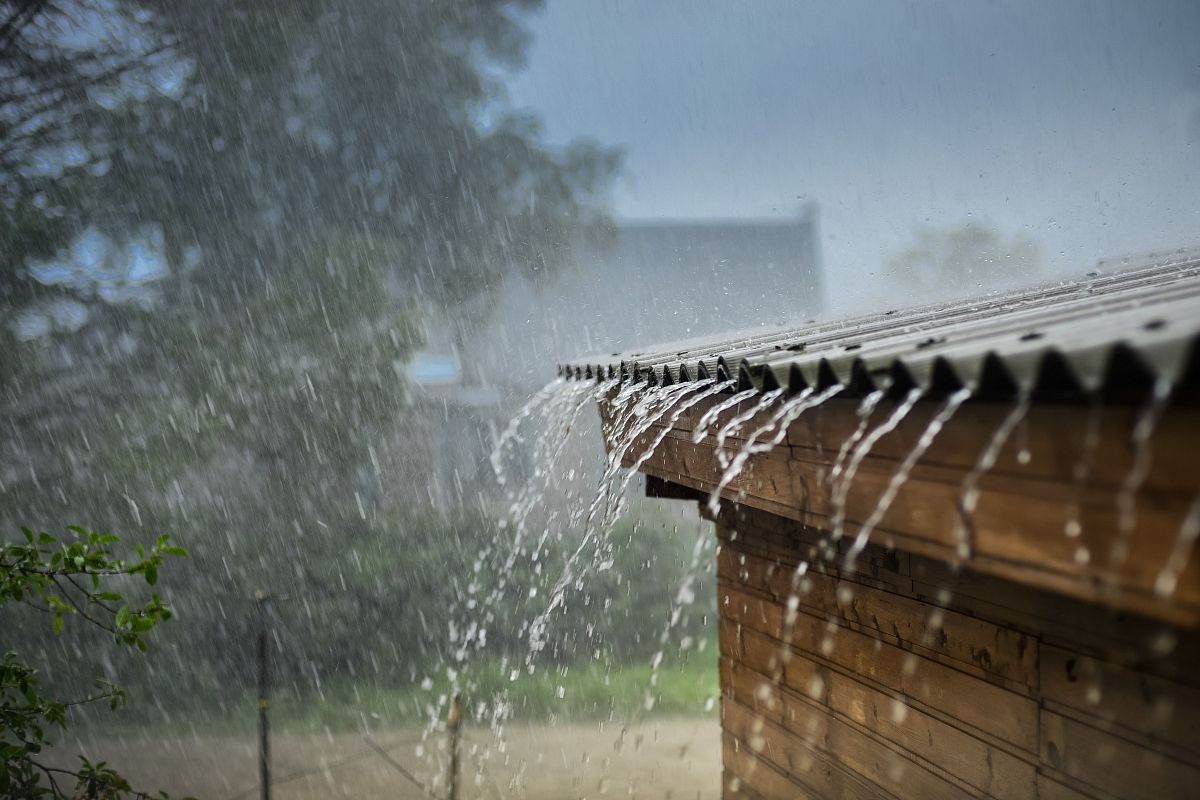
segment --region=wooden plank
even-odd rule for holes
[[[893,697],[799,655],[794,655],[789,663],[786,687],[798,698],[817,684],[824,687],[821,700],[825,705],[815,705],[816,713],[830,713],[850,725],[886,740],[914,757],[982,794],[999,797],[1031,796],[1034,792],[1035,767],[1030,761],[1019,759]],[[721,662],[722,687],[728,687],[743,704],[759,709],[759,704],[781,703],[769,677],[724,656]]]
[[[1038,680],[1036,644],[1029,636],[985,621],[883,590],[817,573],[807,573],[799,580],[800,591],[796,596],[801,606],[814,613],[834,617],[844,624],[853,622],[857,629],[875,633],[891,643],[905,643],[927,649],[974,668],[1028,687],[1036,687]],[[785,605],[792,593],[794,569],[787,565],[725,547],[718,555],[718,575],[729,581],[763,593],[777,602]]]
[[[1043,646],[1041,650],[1042,689],[1044,698],[1065,707],[1058,710],[1102,729],[1112,726],[1114,732],[1134,738],[1144,736],[1143,744],[1148,748],[1169,752],[1176,757],[1200,766],[1200,689],[1060,648]]]
[[[1037,705],[1026,697],[891,644],[844,627],[830,631],[827,622],[803,612],[797,613],[790,648],[784,648],[784,612],[777,604],[754,597],[718,581],[718,600],[722,629],[720,635],[722,653],[739,659],[766,675],[781,674],[786,683],[790,665],[784,660],[792,649],[819,663],[832,665],[878,689],[902,694],[908,703],[940,714],[942,719],[954,721],[972,734],[988,736],[1030,753],[1037,752]]]
[[[808,569],[911,595],[909,554],[868,543],[851,568],[847,568],[845,558],[852,544],[847,538],[833,544],[825,532],[798,524],[794,521],[764,513],[747,505],[724,504],[716,520],[718,537],[724,546],[772,558],[793,566],[802,561],[807,562]]]
[[[984,479],[977,508],[973,516],[974,548],[981,559],[995,558],[1059,572],[1062,577],[1091,582],[1126,583],[1148,596],[1175,542],[1176,532],[1194,496],[1144,492],[1139,498],[1136,527],[1131,535],[1138,545],[1119,566],[1109,561],[1113,545],[1118,539],[1117,510],[1111,491],[1094,490],[1084,495],[1081,513],[1082,534],[1075,539],[1065,535],[1066,509],[1075,498],[1069,485]],[[902,487],[876,530],[875,541],[886,541],[889,534],[922,539],[940,548],[945,557],[952,557],[961,539],[959,503],[962,474],[948,476],[933,468],[916,468]],[[804,522],[828,529],[834,511],[827,488],[816,466],[793,457],[783,448],[750,461],[744,474],[732,483],[727,496],[743,498],[750,505],[765,501],[802,510]],[[863,464],[846,499],[845,516],[851,536],[873,512],[892,475],[894,465]],[[646,466],[653,470],[659,457],[670,461],[673,447],[693,450],[686,471],[712,489],[721,477],[718,463],[704,464],[704,454],[694,445],[667,439]],[[1200,601],[1200,562],[1193,562],[1177,592],[1178,601]],[[1080,562],[1080,552],[1086,552],[1088,561]]]
[[[776,766],[752,752],[748,746],[727,733],[722,734],[722,756],[725,772],[728,777],[723,785],[723,800],[746,797],[767,800],[784,800],[789,797],[798,800],[820,800],[824,797],[786,775]]]
[[[1080,782],[1129,800],[1169,800],[1195,797],[1196,789],[1200,784],[1200,768],[1183,762],[1130,741],[1048,710],[1043,710],[1041,718],[1042,740],[1041,757],[1044,762]]]
[[[1097,441],[1088,464],[1090,485],[1114,488],[1123,481],[1135,456],[1130,436],[1142,409],[1123,405],[1101,407],[1096,411],[1048,404],[1032,406],[1000,452],[992,474],[1039,480],[1065,480],[1086,457],[1088,426],[1094,424]],[[1187,443],[1196,444],[1200,409],[1183,405],[1171,406],[1157,424],[1150,444],[1154,455],[1145,486],[1188,491],[1196,489],[1193,454]],[[920,461],[925,464],[942,466],[961,472],[971,469],[1013,407],[1008,404],[967,403],[959,409]],[[817,408],[805,412],[790,426],[784,443],[797,449],[810,451],[810,457],[832,464],[843,444],[857,430],[859,401],[834,397]],[[942,404],[933,400],[919,402],[894,430],[877,441],[866,460],[899,462],[909,454]],[[716,397],[698,403],[681,414],[673,429],[689,441],[700,418],[724,399]],[[726,440],[740,444],[752,431],[770,421],[771,411],[763,411]],[[750,409],[754,399],[721,413],[709,428],[707,440],[736,415]],[[876,425],[892,413],[896,403],[887,400],[877,407],[871,419]]]
[[[734,682],[726,696],[783,727],[796,741],[817,749],[828,759],[839,764],[848,771],[900,798],[919,798],[931,800],[955,800],[969,794],[977,794],[945,772],[918,762],[902,749],[881,738],[872,735],[832,714],[820,705],[787,689],[742,672],[742,676],[750,678],[744,687]]]
[[[1200,662],[1200,636],[1191,630],[1174,628],[1160,621],[1088,603],[1078,599],[1031,588],[999,577],[967,571],[957,571],[942,562],[915,556],[910,559],[914,595],[928,601],[940,602],[949,594],[949,605],[971,614],[989,619],[1036,636],[1044,642],[1102,657],[1110,661],[1136,666],[1141,671],[1200,686],[1200,677],[1193,665]]]
[[[974,548],[968,567],[1036,586],[1174,621],[1189,626],[1200,626],[1200,560],[1192,559],[1181,576],[1176,594],[1166,600],[1155,595],[1152,587],[1167,559],[1190,496],[1142,495],[1131,541],[1138,543],[1120,565],[1109,561],[1114,543],[1125,538],[1117,533],[1116,510],[1109,495],[1102,504],[1088,503],[1083,510],[1084,533],[1075,540],[1063,534],[1063,507],[1071,500],[1066,488],[1032,484],[1001,492],[984,484],[973,520]],[[873,540],[943,560],[954,561],[960,537],[958,484],[935,480],[917,470],[903,486],[875,532]],[[815,466],[791,458],[785,448],[751,460],[742,475],[731,483],[726,495],[763,510],[812,525],[828,527],[831,510],[828,490]],[[721,473],[713,450],[668,437],[643,467],[646,472],[708,492],[716,486]],[[892,473],[863,465],[847,499],[847,536],[854,536],[859,522],[870,516]]]
[[[1106,796],[1088,793],[1071,787],[1044,773],[1039,773],[1037,777],[1037,799],[1042,800],[1104,800]]]
[[[723,769],[722,774],[722,800],[764,800],[764,796],[755,791],[729,769]],[[722,747],[724,760],[725,737],[723,737]]]
[[[724,698],[722,704],[723,730],[737,742],[741,753],[751,755],[758,764],[758,770],[746,763],[744,757],[736,761],[733,771],[757,791],[769,797],[788,797],[775,791],[776,781],[769,784],[756,776],[764,763],[800,785],[802,795],[806,790],[812,797],[862,799],[893,796],[840,765],[825,754],[800,740],[768,718],[728,698]]]
[[[706,498],[705,494],[689,487],[667,481],[648,475],[645,484],[645,496],[651,498],[700,501]]]

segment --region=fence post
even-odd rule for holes
[[[459,800],[458,784],[461,727],[462,719],[461,695],[456,693],[452,698],[447,721],[450,740],[450,756],[448,790],[448,800]]]
[[[258,720],[259,746],[260,800],[270,800],[270,789],[271,783],[270,770],[269,720],[268,715],[270,703],[269,643],[267,625],[267,595],[260,590],[255,595],[258,617],[257,648]]]

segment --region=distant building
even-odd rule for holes
[[[616,242],[602,250],[578,252],[549,285],[536,288],[523,280],[510,280],[496,299],[492,318],[464,353],[457,350],[454,332],[432,321],[427,323],[426,346],[403,367],[413,391],[412,402],[423,410],[409,422],[389,473],[402,477],[391,486],[389,502],[429,501],[450,508],[494,487],[488,458],[497,431],[532,391],[554,376],[547,365],[584,352],[625,350],[648,342],[694,337],[739,327],[776,327],[811,316],[822,307],[822,277],[816,206],[809,206],[798,217],[776,220],[690,220],[625,222],[620,225]]]
[[[478,345],[484,373],[501,380],[539,385],[546,380],[545,364],[583,353],[626,351],[647,343],[690,338],[741,328],[770,328],[803,321],[819,312],[823,303],[823,278],[817,207],[810,203],[798,217],[761,220],[678,220],[626,221],[620,225],[616,242],[606,250],[579,253],[547,287],[535,288],[523,281],[511,281],[498,301],[493,321]],[[488,363],[502,367],[503,374],[488,369]]]

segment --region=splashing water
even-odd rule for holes
[[[1129,555],[1130,541],[1137,524],[1136,496],[1148,476],[1152,463],[1152,438],[1170,399],[1172,388],[1170,381],[1161,378],[1154,385],[1151,398],[1138,415],[1131,434],[1131,444],[1134,454],[1133,461],[1117,493],[1116,502],[1118,513],[1117,535],[1112,547],[1111,560],[1114,565],[1121,565]]]
[[[451,636],[453,662],[463,664],[473,652],[486,646],[486,632],[496,618],[495,611],[503,600],[509,585],[507,579],[524,547],[528,515],[540,503],[556,477],[554,470],[570,431],[582,409],[609,386],[605,384],[595,386],[558,379],[548,384],[520,409],[498,440],[490,460],[498,478],[507,473],[505,458],[514,442],[522,442],[519,432],[524,423],[529,423],[540,433],[532,442],[533,471],[518,491],[506,485],[505,491],[509,504],[507,516],[498,522],[500,531],[511,530],[511,536],[505,544],[505,554],[496,550],[501,537],[475,560],[477,572],[490,562],[500,578],[486,597],[475,597],[475,582],[468,583],[460,620]]]
[[[845,388],[839,383],[815,395],[812,388],[807,388],[784,403],[765,424],[753,431],[737,454],[727,466],[709,498],[707,505],[709,512],[715,515],[719,511],[722,492],[742,473],[751,456],[768,453],[781,443],[786,436],[789,426],[806,411],[821,404]],[[760,443],[759,438],[768,433],[772,435],[765,441]]]
[[[969,389],[963,388],[949,397],[943,406],[931,420],[913,448],[892,475],[874,510],[861,527],[846,556],[845,567],[847,571],[854,571],[858,557],[866,546],[873,531],[878,525],[886,513],[917,462],[928,449],[945,426],[971,394]]]
[[[745,424],[771,405],[783,395],[785,389],[778,389],[761,394],[758,402],[747,410],[734,416],[719,429],[716,436],[716,449],[719,462],[724,470],[728,465],[728,457],[725,453],[724,448],[727,438],[741,429]]]
[[[693,546],[690,563],[676,591],[667,620],[660,633],[658,640],[660,648],[651,659],[650,686],[657,685],[659,671],[665,656],[665,649],[671,638],[671,633],[682,621],[685,610],[696,601],[695,583],[707,560],[711,558],[714,541],[707,530],[702,529]],[[653,709],[653,698],[649,696],[641,710],[641,714]],[[695,645],[692,641],[680,641],[680,650],[689,650]]]
[[[705,389],[712,381],[678,384],[671,386],[644,390],[644,394],[626,414],[626,424],[615,431],[617,441],[610,452],[608,462],[596,496],[589,508],[586,519],[590,528],[602,506],[605,512],[600,519],[607,520],[610,516],[609,508],[617,478],[622,469],[625,457],[634,444],[666,415],[679,400],[688,394]]]
[[[561,540],[584,516],[573,516],[583,504],[573,504],[569,515],[550,510],[540,540],[529,535],[532,511],[545,508],[547,492],[559,493],[564,471],[555,468],[580,412],[594,402],[605,401],[608,411],[601,422],[605,438],[610,444],[582,538],[554,583],[544,610],[522,624],[520,634],[527,639],[525,666],[532,674],[537,655],[546,646],[550,617],[563,603],[570,586],[580,590],[589,571],[604,568],[599,556],[622,510],[621,499],[638,466],[650,458],[685,412],[707,398],[729,390],[734,382],[704,381],[667,387],[624,384],[611,380],[592,385],[570,381],[554,381],[523,406],[498,439],[492,458],[493,469],[509,478],[502,483],[509,505],[500,529],[508,532],[478,558],[474,570],[499,573],[487,596],[475,596],[473,587],[466,590],[452,633],[451,666],[446,668],[454,689],[470,692],[474,682],[471,655],[487,649],[487,632],[498,620],[497,610],[507,603],[527,600],[538,595],[505,577],[527,560],[540,575],[538,555],[548,536]],[[516,709],[503,689],[477,704],[476,717],[488,720],[496,746],[503,750],[504,724]],[[665,644],[694,592],[686,575],[659,640]],[[520,472],[521,480],[514,478],[512,464],[517,448],[527,452],[534,465]],[[430,727],[444,714],[445,698],[428,714]],[[700,569],[702,549],[693,555],[692,574]],[[632,454],[635,467],[621,475],[622,466]],[[506,656],[500,667],[506,675],[512,663]],[[590,561],[584,557],[590,548],[597,556]],[[696,547],[706,544],[702,536]]]
[[[1200,496],[1197,496],[1191,505],[1182,523],[1173,548],[1164,566],[1156,578],[1154,590],[1159,597],[1168,598],[1173,595],[1177,587],[1179,577],[1185,569],[1194,549],[1197,539],[1200,535]]]
[[[852,456],[840,480],[834,488],[832,495],[833,513],[831,527],[832,541],[839,541],[844,535],[847,499],[855,476],[861,464],[877,442],[897,427],[914,407],[923,392],[920,388],[913,388],[908,392],[889,417],[872,430],[855,448]]]
[[[731,388],[737,382],[732,380],[716,383],[712,379],[695,383],[696,393],[677,405],[666,422],[649,445],[626,471],[620,486],[613,495],[619,503],[624,497],[624,492],[630,482],[639,472],[641,467],[650,459],[673,429],[684,413],[705,399]],[[611,525],[610,514],[606,513],[603,525]]]
[[[754,389],[749,389],[735,394],[729,398],[715,405],[703,414],[694,429],[692,441],[698,444],[707,436],[709,429],[718,416],[725,411],[738,405],[744,401],[758,395],[758,391]]]
[[[965,477],[960,489],[958,508],[958,520],[956,525],[957,551],[960,561],[965,561],[971,557],[975,544],[975,534],[972,517],[978,503],[979,495],[978,484],[982,477],[994,467],[1000,454],[1015,428],[1027,416],[1031,402],[1031,398],[1028,392],[1023,391],[1014,406],[997,427],[975,464]]]
[[[564,378],[557,378],[547,384],[525,403],[511,419],[498,439],[490,455],[490,461],[499,485],[504,486],[507,482],[505,463],[505,455],[511,446],[521,441],[519,431],[521,424],[554,397],[568,384]]]
[[[609,387],[605,383],[594,387],[587,384],[554,384],[555,395],[531,408],[537,396],[519,412],[523,419],[531,420],[538,434],[534,439],[531,450],[533,472],[518,492],[505,485],[505,493],[509,503],[508,516],[498,522],[501,528],[512,526],[519,534],[524,530],[525,520],[530,512],[545,495],[550,483],[554,478],[553,469],[561,454],[580,412]],[[498,478],[505,473],[503,461],[504,452],[501,448],[502,444],[525,441],[515,432],[506,439],[502,436],[492,455],[493,468]]]
[[[433,739],[450,701],[456,694],[476,691],[472,657],[487,650],[489,629],[496,627],[501,614],[526,588],[509,580],[519,560],[532,558],[527,545],[530,515],[550,492],[561,493],[564,472],[556,469],[581,411],[600,398],[609,395],[616,381],[611,380],[594,384],[558,379],[547,384],[520,408],[499,437],[489,459],[508,504],[506,513],[497,523],[496,535],[481,551],[453,602],[448,640],[450,649],[443,669],[451,689],[431,700],[425,708],[426,724],[421,741]],[[476,701],[473,714],[489,725],[494,747],[503,751],[504,724],[514,711],[505,691]],[[485,592],[477,576],[485,570],[498,578]],[[517,453],[519,443],[531,466]]]
[[[514,532],[514,539],[507,558],[501,569],[501,576],[510,574],[523,543],[527,518],[543,499],[554,476],[554,469],[568,440],[568,436],[582,410],[606,394],[611,383],[600,383],[593,391],[584,383],[561,393],[557,404],[548,404],[541,420],[547,434],[537,437],[533,451],[534,475],[517,496],[510,492],[509,520],[502,519],[499,524],[502,529],[508,527],[510,519]],[[506,582],[502,577],[501,586]]]
[[[529,661],[545,647],[547,626],[550,616],[565,603],[568,586],[581,580],[576,570],[581,557],[591,546],[594,551],[601,547],[621,507],[620,499],[616,500],[617,511],[610,510],[609,504],[614,492],[621,498],[628,480],[621,483],[621,490],[616,490],[616,479],[623,465],[624,458],[633,444],[666,416],[682,398],[691,393],[712,394],[712,380],[682,384],[648,390],[626,413],[638,422],[619,427],[624,432],[621,440],[612,450],[599,488],[586,517],[586,528],[580,542],[568,557],[558,579],[550,593],[550,598],[544,610],[537,615],[529,626]],[[665,430],[650,447],[655,448],[666,435]],[[597,522],[597,514],[602,506],[606,509]]]
[[[1080,455],[1072,469],[1073,480],[1070,500],[1067,506],[1064,534],[1069,538],[1076,539],[1082,535],[1082,507],[1083,497],[1089,481],[1096,453],[1100,443],[1100,427],[1102,407],[1097,399],[1090,406]]]
[[[856,412],[859,422],[855,430],[841,445],[828,478],[831,487],[836,486],[837,482],[843,471],[845,460],[855,445],[861,440],[867,429],[874,410],[886,393],[881,390],[874,390],[863,398]]]

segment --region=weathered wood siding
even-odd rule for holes
[[[718,565],[725,798],[749,798],[1146,798],[1150,800],[1197,797],[1200,787],[1200,636],[1164,623],[1026,587],[994,575],[956,572],[940,561],[872,545],[862,554],[855,574],[842,573],[843,561],[819,558],[821,533],[792,520],[728,502],[717,521],[721,544]],[[799,602],[788,616],[795,580]],[[811,558],[807,571],[797,578],[796,566]]]
[[[1000,451],[995,465],[980,478],[978,505],[969,517],[972,547],[966,564],[972,571],[1193,627],[1200,627],[1200,558],[1188,558],[1169,594],[1156,591],[1156,584],[1179,544],[1183,520],[1200,491],[1200,406],[1187,404],[1167,408],[1144,449],[1132,446],[1132,433],[1144,412],[1135,408],[1032,406]],[[870,537],[872,541],[946,562],[956,562],[964,528],[960,504],[965,480],[1012,407],[969,403],[959,409],[914,468]],[[815,527],[829,528],[834,511],[829,476],[840,449],[860,424],[857,401],[834,398],[794,421],[778,446],[753,458],[724,492],[725,497]],[[625,464],[630,467],[657,440],[655,450],[637,466],[643,473],[702,492],[714,491],[723,472],[713,434],[695,444],[692,431],[716,398],[681,413],[668,432],[654,425],[626,450]],[[853,537],[874,511],[888,482],[941,407],[939,402],[920,402],[893,431],[878,440],[863,459],[845,498],[845,530]],[[765,411],[724,441],[724,457],[732,458],[750,433],[772,416]],[[875,410],[871,426],[881,423],[896,407],[887,400]],[[721,413],[709,430],[714,431],[749,405]],[[1123,525],[1120,499],[1125,492],[1135,511]],[[1080,528],[1075,536],[1065,533],[1073,511]],[[602,402],[601,415],[611,423],[611,410]]]

